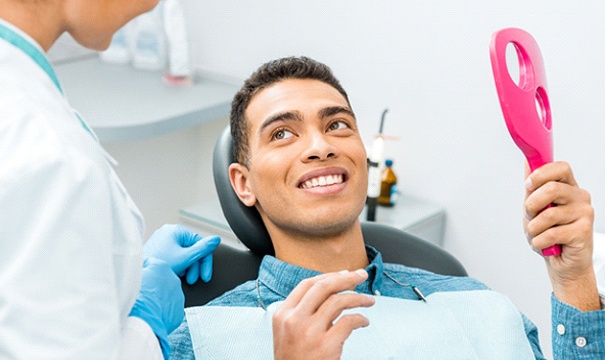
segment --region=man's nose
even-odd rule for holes
[[[312,134],[308,137],[307,148],[302,152],[303,161],[320,160],[326,160],[337,156],[338,150],[332,143],[327,135],[323,134]]]

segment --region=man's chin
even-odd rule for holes
[[[334,216],[325,216],[323,217],[317,217],[310,221],[306,221],[298,226],[297,229],[300,234],[320,238],[328,238],[337,237],[352,230],[356,226],[358,226],[358,217],[350,217],[347,219],[339,219],[335,222]]]

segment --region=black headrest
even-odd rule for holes
[[[234,162],[230,128],[228,125],[220,135],[215,146],[213,157],[213,171],[215,184],[223,212],[230,226],[239,240],[258,256],[274,255],[274,249],[268,233],[256,208],[245,206],[238,198],[231,186],[228,173],[229,165]],[[361,225],[364,241],[380,250],[385,261],[424,269],[445,275],[466,276],[467,274],[461,263],[452,255],[442,248],[419,238],[400,229],[387,225],[361,221]],[[256,267],[259,260],[256,260]]]
[[[274,255],[274,249],[268,233],[258,212],[255,207],[248,207],[241,202],[234,191],[230,182],[228,169],[231,163],[235,162],[233,151],[232,139],[230,131],[230,126],[227,126],[220,135],[215,145],[213,156],[213,174],[215,185],[223,212],[231,228],[239,240],[252,251],[258,255]]]

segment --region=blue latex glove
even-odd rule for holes
[[[171,351],[168,340],[168,335],[180,325],[184,317],[184,295],[182,291],[180,280],[166,262],[157,258],[149,257],[144,260],[143,268],[141,290],[129,315],[138,317],[145,321],[152,329],[154,333],[159,340],[164,358],[168,359]]]
[[[144,246],[144,251],[145,257],[154,257],[166,261],[177,275],[182,276],[186,274],[186,283],[193,284],[200,278],[207,283],[212,278],[212,253],[216,248],[220,242],[219,236],[211,236],[203,238],[185,227],[180,225],[164,225],[160,229],[156,230]]]

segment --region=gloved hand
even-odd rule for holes
[[[153,234],[144,246],[144,251],[145,257],[154,257],[166,261],[177,275],[182,276],[186,273],[186,283],[193,284],[200,278],[207,283],[211,279],[212,273],[212,253],[216,248],[220,242],[219,236],[211,236],[203,238],[197,234],[180,225],[164,225],[153,233]]]
[[[141,289],[129,316],[135,316],[140,318],[146,322],[150,326],[160,342],[164,358],[168,359],[171,351],[168,340],[168,335],[180,325],[184,317],[184,295],[182,291],[180,280],[165,261],[153,257],[149,257],[144,260],[143,267]]]

